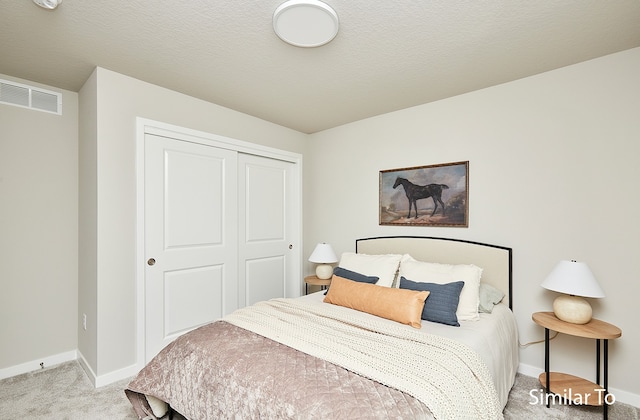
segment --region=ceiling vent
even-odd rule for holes
[[[62,93],[50,91],[10,81],[0,79],[0,103],[2,103],[61,115],[62,111]]]

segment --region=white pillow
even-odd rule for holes
[[[460,295],[460,299],[456,313],[458,320],[478,320],[479,291],[482,268],[472,264],[466,265],[456,265],[433,263],[418,261],[412,258],[403,258],[399,270],[399,275],[415,282],[427,282],[440,284],[444,284],[462,280],[465,283]]]
[[[391,287],[394,282],[400,263],[401,255],[397,254],[390,254],[376,255],[362,254],[350,252],[346,252],[342,254],[339,264],[340,267],[368,276],[376,276],[380,279],[375,283],[380,286]]]

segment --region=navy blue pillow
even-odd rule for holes
[[[379,277],[371,276],[367,276],[360,273],[349,270],[338,266],[334,268],[333,274],[346,279],[364,283],[375,284],[379,279]],[[323,294],[327,295],[328,290]]]
[[[464,285],[464,281],[458,281],[446,284],[426,283],[416,282],[409,280],[402,276],[400,280],[400,288],[418,291],[429,291],[430,293],[425,302],[421,318],[425,320],[460,327],[456,314],[461,291]]]

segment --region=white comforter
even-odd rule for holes
[[[465,344],[475,350],[486,364],[492,376],[502,409],[507,403],[509,393],[514,383],[519,363],[517,323],[515,317],[506,304],[499,304],[494,307],[492,314],[481,313],[479,321],[460,321],[460,328],[422,320],[422,331],[450,338]],[[324,298],[324,292],[318,292],[299,298],[318,302],[322,302]],[[383,323],[398,324],[393,321],[381,319]]]
[[[509,393],[514,383],[519,362],[517,326],[515,317],[507,305],[501,304],[495,306],[492,314],[480,313],[480,321],[460,321],[461,327],[454,327],[426,321],[422,321],[422,330],[450,338],[465,344],[474,349],[481,357],[491,372],[500,402],[503,408],[507,402]]]

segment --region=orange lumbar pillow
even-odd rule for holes
[[[421,317],[425,301],[429,295],[429,291],[416,291],[393,288],[358,282],[346,279],[339,276],[333,275],[329,291],[325,297],[324,302],[346,307],[412,326],[416,328],[421,328]]]

